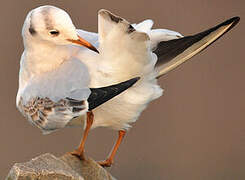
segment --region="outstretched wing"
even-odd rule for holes
[[[158,57],[158,60],[156,64],[156,69],[158,73],[158,77],[159,77],[165,74],[185,62],[189,59],[203,50],[214,42],[231,29],[238,23],[240,18],[238,17],[234,17],[212,28],[197,34],[189,36],[182,37],[178,39],[175,39],[167,41],[163,41],[158,43],[154,52]]]
[[[146,20],[138,24],[130,24],[124,19],[113,14],[108,11],[104,10],[100,10],[99,15],[99,36],[97,33],[93,33],[81,30],[78,30],[79,34],[89,41],[93,43],[97,47],[99,47],[99,43],[103,43],[108,36],[111,36],[112,30],[119,24],[123,24],[126,28],[128,23],[127,31],[124,31],[129,33],[134,31],[146,33],[150,39],[150,46],[153,52],[157,55],[158,59],[155,68],[157,72],[157,76],[159,77],[165,74],[185,62],[189,59],[203,50],[214,42],[231,29],[239,22],[240,18],[238,17],[234,17],[214,27],[200,33],[194,35],[188,36],[183,36],[179,33],[171,30],[165,29],[151,29],[153,25],[153,20]],[[132,48],[136,47],[136,45],[132,46],[123,44],[122,46]],[[117,48],[121,44],[116,44]],[[117,38],[124,38],[123,36]],[[116,53],[120,54],[120,51]],[[127,48],[122,50],[127,50]]]

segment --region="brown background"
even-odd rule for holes
[[[166,89],[164,95],[150,105],[127,135],[116,157],[116,163],[110,170],[113,175],[119,179],[135,179],[198,180],[240,180],[245,179],[245,87],[244,83],[245,71],[245,63],[243,53],[245,40],[244,36],[245,28],[244,22],[245,8],[245,0],[204,0],[200,1],[194,0],[185,1],[181,0],[135,1],[130,0],[118,1],[113,0],[107,1],[48,1],[35,1],[25,0],[17,1],[10,0],[1,2],[0,13],[0,49],[1,53],[0,78],[1,82],[0,129],[0,177],[4,177],[11,166],[16,162],[23,162],[45,152],[50,152],[56,155],[60,155],[75,148],[80,141],[81,133],[80,129],[65,129],[50,135],[44,136],[26,121],[15,108],[15,99],[17,88],[19,61],[23,48],[21,36],[21,30],[24,19],[28,11],[40,5],[49,4],[56,5],[68,11],[77,27],[92,31],[97,31],[97,11],[102,8],[108,9],[132,22],[138,22],[147,18],[155,19],[155,27],[161,27],[176,30],[186,35],[198,32],[217,24],[228,18],[237,15],[241,16],[241,22],[230,32],[210,47],[187,63],[160,79],[159,83]],[[87,152],[94,158],[100,160],[106,156],[110,149],[118,133],[108,129],[97,129],[91,132],[87,144]]]

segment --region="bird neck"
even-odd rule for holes
[[[25,48],[25,52],[24,53],[25,55],[24,62],[26,70],[34,74],[38,74],[43,73],[54,70],[55,69],[59,67],[64,61],[69,59],[71,56],[71,48],[68,46],[62,45],[64,46],[60,46],[52,44],[36,44],[32,46],[30,46]]]
[[[25,47],[25,50],[22,55],[20,64],[19,81],[19,88],[22,89],[29,81],[32,78],[45,73],[56,69],[65,61],[70,59],[72,55],[71,47],[67,46],[62,46],[42,45],[38,45],[36,44],[35,46],[27,47]]]

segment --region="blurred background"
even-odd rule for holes
[[[81,129],[77,128],[71,129],[64,129],[49,135],[43,136],[39,130],[31,126],[16,109],[15,101],[18,85],[19,60],[23,49],[21,33],[22,24],[28,11],[38,6],[48,4],[57,6],[66,10],[71,16],[76,27],[91,31],[97,31],[97,11],[102,8],[110,10],[131,22],[138,22],[151,17],[155,22],[154,28],[166,28],[178,31],[184,35],[188,35],[205,30],[233,16],[241,16],[241,22],[233,29],[207,49],[180,67],[160,79],[159,83],[165,90],[164,95],[159,99],[151,103],[127,135],[120,148],[115,160],[115,165],[108,169],[117,179],[166,180],[245,180],[245,85],[244,81],[245,75],[245,64],[243,52],[245,40],[244,36],[245,0],[190,0],[186,1],[178,0],[165,1],[161,0],[141,1],[131,0],[117,1],[113,0],[103,1],[52,1],[10,0],[1,2],[0,11],[0,52],[1,59],[0,64],[1,100],[0,111],[1,115],[0,124],[0,179],[4,178],[11,167],[16,162],[25,162],[38,155],[49,152],[59,156],[74,149],[79,144],[81,136]],[[93,130],[90,134],[86,146],[87,154],[97,160],[103,160],[110,151],[113,144],[117,137],[117,132],[103,128]]]

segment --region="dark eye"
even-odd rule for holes
[[[59,35],[59,31],[57,30],[52,30],[48,32],[53,36],[58,36]]]

